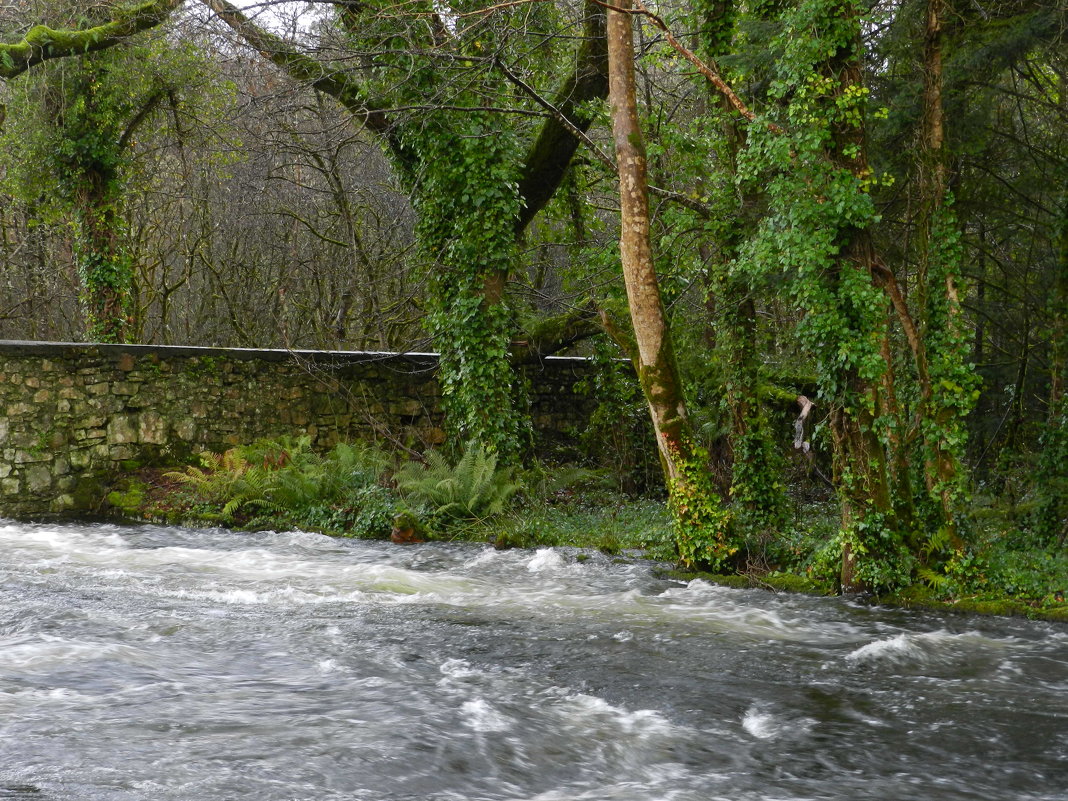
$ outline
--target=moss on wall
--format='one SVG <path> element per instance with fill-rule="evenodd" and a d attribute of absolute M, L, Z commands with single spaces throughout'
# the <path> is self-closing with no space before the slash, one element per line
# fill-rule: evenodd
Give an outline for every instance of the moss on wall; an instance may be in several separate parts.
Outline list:
<path fill-rule="evenodd" d="M 444 440 L 435 356 L 427 354 L 370 354 L 116 345 L 0 342 L 0 515 L 28 517 L 72 511 L 89 511 L 102 500 L 102 486 L 128 464 L 151 465 L 180 464 L 202 450 L 220 451 L 264 437 L 307 434 L 318 447 L 327 448 L 340 440 L 388 440 L 416 448 L 432 447 Z M 537 436 L 551 441 L 588 422 L 588 402 L 572 388 L 589 367 L 579 359 L 550 359 L 530 368 L 531 410 Z"/>

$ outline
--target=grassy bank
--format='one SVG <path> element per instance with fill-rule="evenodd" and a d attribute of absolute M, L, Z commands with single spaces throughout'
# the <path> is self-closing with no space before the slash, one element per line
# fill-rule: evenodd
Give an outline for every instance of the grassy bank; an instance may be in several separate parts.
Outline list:
<path fill-rule="evenodd" d="M 519 471 L 499 468 L 493 456 L 472 447 L 453 463 L 435 454 L 421 464 L 363 446 L 339 445 L 327 455 L 314 454 L 304 439 L 256 443 L 221 455 L 204 455 L 199 464 L 171 470 L 143 469 L 126 476 L 108 497 L 111 512 L 127 518 L 172 524 L 225 526 L 238 530 L 303 529 L 335 536 L 389 540 L 402 543 L 458 540 L 490 543 L 499 548 L 565 546 L 599 550 L 607 553 L 640 552 L 652 559 L 671 563 L 675 555 L 671 520 L 662 499 L 625 495 L 603 474 L 570 466 Z M 918 565 L 913 583 L 870 596 L 877 603 L 985 614 L 1018 615 L 1068 621 L 1068 555 L 1061 547 L 1044 547 L 1013 521 L 989 515 L 974 529 L 969 546 L 936 565 Z M 669 571 L 664 574 L 679 579 L 703 578 L 720 584 L 819 594 L 835 594 L 839 553 L 835 548 L 837 522 L 833 503 L 795 503 L 792 526 L 751 538 L 732 575 Z"/>

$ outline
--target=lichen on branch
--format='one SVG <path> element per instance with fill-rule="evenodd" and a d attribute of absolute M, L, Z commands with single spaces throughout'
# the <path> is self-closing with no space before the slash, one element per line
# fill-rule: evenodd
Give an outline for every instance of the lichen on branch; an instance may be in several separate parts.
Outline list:
<path fill-rule="evenodd" d="M 112 19 L 100 25 L 78 30 L 55 29 L 43 24 L 33 26 L 20 41 L 13 43 L 0 43 L 0 78 L 9 79 L 16 77 L 35 65 L 51 59 L 83 54 L 106 49 L 139 32 L 159 26 L 184 0 L 148 0 L 136 5 L 117 10 Z"/>

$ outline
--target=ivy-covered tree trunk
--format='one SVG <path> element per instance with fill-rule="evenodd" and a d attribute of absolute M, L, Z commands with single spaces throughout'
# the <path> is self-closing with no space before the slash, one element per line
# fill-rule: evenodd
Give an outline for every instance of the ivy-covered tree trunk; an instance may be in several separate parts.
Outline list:
<path fill-rule="evenodd" d="M 414 156 L 420 165 L 414 172 L 413 204 L 418 216 L 417 233 L 420 246 L 432 265 L 429 324 L 440 359 L 440 379 L 447 424 L 456 442 L 475 441 L 509 461 L 519 455 L 521 430 L 509 345 L 514 323 L 505 298 L 505 284 L 515 256 L 515 224 L 521 203 L 514 171 L 516 142 L 505 133 L 495 132 L 491 121 L 474 112 L 464 118 L 449 120 L 449 127 L 429 124 L 420 131 L 407 134 L 409 143 L 415 140 Z"/>
<path fill-rule="evenodd" d="M 730 415 L 729 437 L 730 494 L 735 524 L 740 531 L 759 535 L 780 528 L 785 520 L 785 495 L 781 490 L 782 461 L 778 455 L 759 390 L 761 379 L 756 306 L 753 283 L 741 277 L 731 264 L 739 258 L 742 243 L 753 234 L 753 224 L 744 210 L 759 207 L 760 199 L 757 189 L 743 186 L 736 197 L 717 199 L 725 209 L 724 217 L 712 225 L 718 252 L 717 262 L 705 265 L 710 277 L 705 306 L 710 316 L 708 324 L 716 333 L 716 350 L 726 368 L 723 389 Z M 700 0 L 695 7 L 701 33 L 698 50 L 703 59 L 718 64 L 733 51 L 738 13 L 736 0 Z M 737 162 L 746 140 L 746 127 L 728 99 L 704 81 L 713 112 L 708 117 L 718 120 L 722 135 L 717 155 L 731 183 L 737 183 Z"/>
<path fill-rule="evenodd" d="M 87 338 L 91 341 L 110 343 L 126 343 L 130 324 L 130 297 L 133 286 L 133 270 L 124 246 L 125 223 L 120 212 L 119 199 L 109 190 L 107 178 L 96 172 L 82 176 L 84 185 L 77 189 L 73 202 L 74 256 L 82 288 L 82 304 L 84 311 Z"/>
<path fill-rule="evenodd" d="M 891 409 L 888 403 L 894 395 L 890 365 L 882 361 L 889 335 L 886 301 L 879 310 L 857 308 L 860 298 L 847 289 L 841 298 L 842 312 L 857 319 L 856 333 L 869 340 L 869 365 L 866 370 L 860 362 L 845 366 L 839 384 L 844 390 L 831 412 L 832 437 L 835 443 L 835 473 L 842 500 L 843 544 L 841 586 L 844 593 L 865 590 L 869 582 L 858 569 L 858 559 L 898 561 L 894 548 L 901 545 L 905 536 L 892 491 L 892 466 L 888 447 Z M 880 284 L 882 267 L 867 224 L 863 228 L 847 227 L 842 231 L 843 245 L 835 268 L 835 280 L 841 289 L 857 279 L 866 283 L 863 295 L 879 297 L 870 290 Z M 845 4 L 837 21 L 844 24 L 846 32 L 830 65 L 830 74 L 837 85 L 831 96 L 848 106 L 852 98 L 863 96 L 859 11 L 850 4 Z M 845 114 L 832 125 L 833 150 L 829 155 L 832 161 L 862 184 L 872 173 L 867 159 L 864 117 L 858 107 L 856 115 Z M 878 348 L 879 358 L 874 359 L 874 349 Z"/>
<path fill-rule="evenodd" d="M 679 557 L 684 563 L 717 566 L 737 550 L 727 537 L 727 515 L 721 510 L 707 470 L 706 455 L 697 447 L 693 437 L 654 264 L 650 237 L 646 154 L 637 111 L 634 72 L 633 31 L 630 0 L 623 0 L 620 11 L 608 11 L 609 98 L 619 181 L 621 215 L 620 254 L 636 348 L 635 368 L 649 409 L 674 514 Z"/>
<path fill-rule="evenodd" d="M 420 247 L 431 266 L 428 324 L 441 358 L 440 369 L 447 423 L 456 440 L 476 440 L 508 461 L 518 456 L 522 427 L 508 348 L 513 321 L 506 300 L 506 284 L 521 233 L 558 188 L 579 140 L 574 131 L 586 131 L 595 116 L 582 104 L 604 97 L 606 86 L 603 13 L 587 2 L 586 38 L 577 51 L 574 72 L 566 78 L 552 104 L 554 112 L 542 125 L 524 157 L 513 128 L 500 122 L 507 118 L 478 110 L 489 96 L 511 93 L 497 84 L 501 76 L 492 70 L 473 71 L 458 81 L 451 70 L 463 53 L 483 63 L 494 48 L 495 31 L 471 26 L 457 32 L 442 18 L 448 13 L 477 9 L 422 4 L 409 18 L 389 3 L 335 3 L 340 26 L 373 65 L 364 74 L 336 68 L 301 51 L 297 46 L 258 27 L 228 0 L 204 0 L 229 27 L 290 76 L 336 98 L 382 138 L 401 177 L 412 191 Z M 447 105 L 430 116 L 393 118 L 378 106 Z M 504 50 L 494 56 L 494 65 L 514 84 L 517 77 L 503 61 Z M 432 59 L 442 53 L 451 69 L 442 72 Z M 397 48 L 398 37 L 407 24 L 405 47 Z M 377 91 L 377 103 L 368 99 Z"/>
<path fill-rule="evenodd" d="M 1035 520 L 1037 532 L 1049 545 L 1055 542 L 1063 546 L 1068 539 L 1068 186 L 1062 194 L 1056 231 L 1056 270 L 1052 296 L 1050 300 L 1051 322 L 1051 366 L 1049 408 L 1045 429 L 1041 435 L 1037 482 L 1038 505 Z"/>
<path fill-rule="evenodd" d="M 872 177 L 865 150 L 864 108 L 867 94 L 861 80 L 859 3 L 836 0 L 814 0 L 805 7 L 788 10 L 783 40 L 785 55 L 781 68 L 798 89 L 787 106 L 792 125 L 796 126 L 790 153 L 775 140 L 776 153 L 798 173 L 774 180 L 772 192 L 781 214 L 794 228 L 787 249 L 796 268 L 795 292 L 806 315 L 800 330 L 817 360 L 822 397 L 828 403 L 835 483 L 841 508 L 841 585 L 843 592 L 855 592 L 876 584 L 894 584 L 904 538 L 891 489 L 891 463 L 887 446 L 892 385 L 887 363 L 888 305 L 880 286 L 882 269 L 869 230 L 876 216 L 867 188 Z"/>
<path fill-rule="evenodd" d="M 115 49 L 45 65 L 34 74 L 20 79 L 11 92 L 11 118 L 4 134 L 6 147 L 18 155 L 15 166 L 8 171 L 9 184 L 31 205 L 42 222 L 62 225 L 70 232 L 73 257 L 80 283 L 79 292 L 84 321 L 84 336 L 90 341 L 125 342 L 130 331 L 133 276 L 122 209 L 128 187 L 125 181 L 130 159 L 129 144 L 135 132 L 156 106 L 160 92 L 137 62 L 137 56 L 152 52 L 148 47 L 133 53 Z"/>
<path fill-rule="evenodd" d="M 928 0 L 923 45 L 923 116 L 920 153 L 920 218 L 918 228 L 918 269 L 914 288 L 920 324 L 917 336 L 910 337 L 920 395 L 917 412 L 923 445 L 924 478 L 928 496 L 938 509 L 929 524 L 937 530 L 930 540 L 941 547 L 960 544 L 958 530 L 961 458 L 965 443 L 964 417 L 971 408 L 974 380 L 965 363 L 966 349 L 958 287 L 961 255 L 961 234 L 952 205 L 945 141 L 945 119 L 943 107 L 943 27 L 951 5 L 945 0 Z"/>

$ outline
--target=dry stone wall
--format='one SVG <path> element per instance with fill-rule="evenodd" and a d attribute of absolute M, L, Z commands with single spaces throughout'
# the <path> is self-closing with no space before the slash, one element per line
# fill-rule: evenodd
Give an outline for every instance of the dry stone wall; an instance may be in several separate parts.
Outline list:
<path fill-rule="evenodd" d="M 93 509 L 102 497 L 103 487 L 119 472 L 148 464 L 176 464 L 203 450 L 219 451 L 264 437 L 307 434 L 323 449 L 341 440 L 391 439 L 419 449 L 443 442 L 435 355 L 262 350 L 0 341 L 0 516 L 28 517 Z M 526 375 L 536 442 L 565 439 L 588 422 L 589 402 L 573 388 L 589 368 L 583 359 L 551 358 L 529 368 Z"/>

